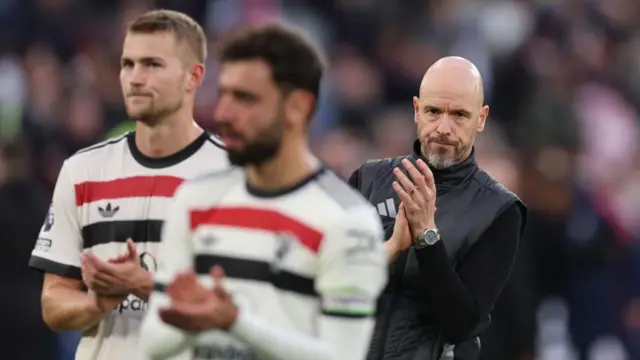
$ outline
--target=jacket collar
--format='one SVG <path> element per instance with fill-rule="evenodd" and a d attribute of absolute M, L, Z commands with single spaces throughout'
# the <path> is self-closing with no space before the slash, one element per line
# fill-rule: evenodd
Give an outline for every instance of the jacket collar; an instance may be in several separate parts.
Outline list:
<path fill-rule="evenodd" d="M 445 169 L 436 169 L 430 166 L 430 168 L 434 176 L 437 194 L 441 194 L 447 192 L 451 189 L 467 181 L 476 171 L 478 167 L 475 157 L 475 148 L 473 148 L 469 157 L 460 163 Z M 410 156 L 414 161 L 422 157 L 421 152 L 421 146 L 419 140 L 416 139 L 413 144 L 412 152 Z"/>

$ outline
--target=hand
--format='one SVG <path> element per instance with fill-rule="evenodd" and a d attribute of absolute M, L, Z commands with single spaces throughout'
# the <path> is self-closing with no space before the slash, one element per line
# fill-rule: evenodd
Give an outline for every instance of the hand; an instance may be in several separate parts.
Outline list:
<path fill-rule="evenodd" d="M 436 190 L 432 172 L 424 161 L 420 159 L 417 162 L 419 170 L 409 161 L 406 159 L 401 162 L 411 177 L 412 181 L 398 168 L 394 168 L 394 173 L 397 179 L 393 184 L 394 189 L 404 205 L 406 215 L 413 240 L 428 228 L 435 228 L 435 212 Z"/>
<path fill-rule="evenodd" d="M 129 237 L 126 242 L 127 248 L 127 252 L 116 257 L 110 258 L 108 260 L 109 263 L 114 264 L 121 264 L 131 262 L 139 263 L 138 253 L 137 252 L 137 248 L 134 241 Z"/>
<path fill-rule="evenodd" d="M 238 309 L 229 293 L 225 290 L 222 284 L 224 276 L 224 270 L 219 266 L 215 266 L 210 274 L 213 279 L 213 290 L 208 290 L 201 285 L 196 275 L 192 271 L 177 276 L 167 289 L 167 293 L 171 298 L 171 307 L 160 310 L 160 317 L 166 323 L 187 331 L 200 331 L 214 329 L 228 329 L 234 324 L 238 314 Z"/>
<path fill-rule="evenodd" d="M 145 287 L 151 288 L 152 284 L 151 275 L 142 268 L 139 262 L 135 244 L 131 239 L 127 239 L 127 253 L 121 255 L 106 262 L 100 259 L 91 252 L 85 252 L 81 257 L 83 281 L 88 288 L 101 295 L 127 295 L 131 293 L 138 295 L 138 289 Z"/>
<path fill-rule="evenodd" d="M 399 206 L 399 210 L 397 215 L 395 219 L 394 227 L 392 236 L 387 242 L 391 248 L 393 252 L 400 252 L 404 251 L 410 247 L 413 241 L 412 240 L 411 232 L 409 226 L 405 208 L 403 202 Z"/>

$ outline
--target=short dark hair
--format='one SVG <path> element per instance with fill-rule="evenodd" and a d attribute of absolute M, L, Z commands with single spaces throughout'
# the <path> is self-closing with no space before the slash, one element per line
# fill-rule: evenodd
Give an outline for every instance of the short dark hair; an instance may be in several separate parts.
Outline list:
<path fill-rule="evenodd" d="M 222 45 L 220 52 L 220 63 L 259 59 L 265 61 L 271 68 L 273 80 L 284 93 L 288 90 L 299 89 L 311 92 L 318 99 L 320 88 L 320 84 L 323 73 L 324 66 L 319 53 L 314 49 L 312 45 L 293 29 L 278 23 L 271 22 L 263 25 L 244 29 L 231 37 Z"/>
<path fill-rule="evenodd" d="M 162 9 L 150 11 L 140 16 L 132 23 L 128 27 L 128 33 L 137 33 L 150 34 L 158 32 L 167 32 L 172 34 L 180 41 L 184 41 L 192 52 L 198 62 L 204 63 L 207 57 L 207 42 L 206 37 L 202 28 L 194 19 L 183 13 L 175 11 Z"/>

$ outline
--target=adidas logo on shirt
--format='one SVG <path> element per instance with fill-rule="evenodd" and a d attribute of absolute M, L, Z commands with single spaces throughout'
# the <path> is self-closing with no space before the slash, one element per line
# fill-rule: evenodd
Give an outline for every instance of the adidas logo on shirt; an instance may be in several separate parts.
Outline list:
<path fill-rule="evenodd" d="M 119 210 L 119 206 L 112 207 L 111 203 L 108 203 L 105 208 L 99 207 L 98 206 L 98 210 L 101 216 L 106 218 L 110 218 L 114 216 Z"/>
<path fill-rule="evenodd" d="M 377 208 L 379 215 L 394 218 L 398 215 L 397 214 L 395 203 L 393 198 L 389 198 L 384 201 L 377 204 Z"/>

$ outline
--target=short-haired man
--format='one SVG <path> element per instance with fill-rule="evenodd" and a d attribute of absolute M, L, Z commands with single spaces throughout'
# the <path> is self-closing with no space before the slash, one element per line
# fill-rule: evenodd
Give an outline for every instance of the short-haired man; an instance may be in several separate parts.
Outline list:
<path fill-rule="evenodd" d="M 319 57 L 310 45 L 295 32 L 279 25 L 269 25 L 248 30 L 231 39 L 221 50 L 220 99 L 215 112 L 215 119 L 235 169 L 188 182 L 179 189 L 163 234 L 162 267 L 156 276 L 157 284 L 142 332 L 143 343 L 148 355 L 159 359 L 179 353 L 197 359 L 355 360 L 364 358 L 373 328 L 376 300 L 386 281 L 387 267 L 380 220 L 370 204 L 329 170 L 323 169 L 309 149 L 308 130 L 318 95 L 322 71 Z"/>
<path fill-rule="evenodd" d="M 77 360 L 141 359 L 138 331 L 152 286 L 151 274 L 157 266 L 157 252 L 162 223 L 175 189 L 183 180 L 228 167 L 228 162 L 220 141 L 196 125 L 192 116 L 195 93 L 203 78 L 207 43 L 201 27 L 184 13 L 161 10 L 147 13 L 135 20 L 127 30 L 122 52 L 120 78 L 128 115 L 137 122 L 135 131 L 79 151 L 64 162 L 57 181 L 50 209 L 30 259 L 30 266 L 45 272 L 41 300 L 44 320 L 54 330 L 78 330 L 84 333 L 76 354 Z"/>
<path fill-rule="evenodd" d="M 376 205 L 385 226 L 391 272 L 389 284 L 381 298 L 376 329 L 367 360 L 434 360 L 438 359 L 476 360 L 480 351 L 478 336 L 489 326 L 489 313 L 509 276 L 525 221 L 526 208 L 518 198 L 479 168 L 474 158 L 473 146 L 476 135 L 484 130 L 489 108 L 484 103 L 482 79 L 476 67 L 465 58 L 449 57 L 439 60 L 427 71 L 421 83 L 419 95 L 413 99 L 418 138 L 413 145 L 413 151 L 407 156 L 370 161 L 354 172 L 349 182 Z"/>

